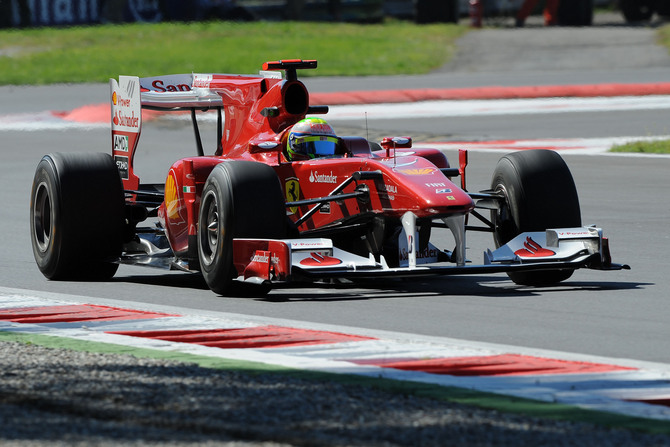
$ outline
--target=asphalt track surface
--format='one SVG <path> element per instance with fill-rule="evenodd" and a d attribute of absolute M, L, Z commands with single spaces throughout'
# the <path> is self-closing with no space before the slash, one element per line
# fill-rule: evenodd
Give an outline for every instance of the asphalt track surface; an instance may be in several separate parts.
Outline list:
<path fill-rule="evenodd" d="M 536 289 L 516 286 L 504 275 L 457 277 L 326 287 L 286 288 L 273 291 L 266 299 L 220 298 L 209 291 L 198 276 L 122 266 L 114 279 L 106 283 L 49 282 L 42 277 L 32 259 L 28 227 L 28 204 L 33 172 L 42 154 L 58 151 L 108 151 L 109 129 L 95 129 L 84 131 L 0 132 L 3 161 L 0 168 L 1 219 L 3 255 L 0 261 L 0 286 L 73 294 L 96 298 L 117 299 L 357 327 L 506 344 L 586 354 L 668 363 L 670 358 L 667 291 L 670 286 L 667 256 L 670 246 L 667 228 L 670 212 L 666 195 L 670 157 L 592 156 L 565 154 L 580 193 L 583 222 L 600 224 L 610 238 L 614 260 L 632 265 L 632 271 L 612 272 L 578 271 L 571 279 L 557 287 Z M 670 57 L 654 44 L 653 27 L 624 27 L 619 23 L 598 24 L 585 29 L 493 29 L 468 34 L 460 43 L 460 52 L 455 61 L 432 74 L 420 77 L 307 79 L 308 88 L 316 92 L 413 88 L 456 88 L 486 86 L 561 85 L 608 83 L 666 83 Z M 604 113 L 569 113 L 527 117 L 514 114 L 485 118 L 464 118 L 379 121 L 367 126 L 360 122 L 344 122 L 336 125 L 348 130 L 381 134 L 402 131 L 423 140 L 462 141 L 626 135 L 650 136 L 670 134 L 669 110 Z M 25 88 L 0 87 L 0 115 L 74 109 L 83 105 L 108 101 L 108 87 L 103 85 Z M 191 130 L 184 126 L 159 121 L 145 127 L 137 163 L 146 181 L 162 181 L 171 161 L 194 152 Z M 470 190 L 486 189 L 500 152 L 471 152 L 468 180 Z M 479 263 L 482 251 L 493 244 L 488 236 L 474 234 L 470 239 L 469 258 Z"/>

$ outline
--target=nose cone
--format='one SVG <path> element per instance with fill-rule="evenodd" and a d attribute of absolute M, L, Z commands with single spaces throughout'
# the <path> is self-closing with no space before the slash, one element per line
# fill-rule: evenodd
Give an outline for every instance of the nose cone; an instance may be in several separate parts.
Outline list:
<path fill-rule="evenodd" d="M 422 167 L 424 168 L 397 169 L 397 173 L 412 200 L 416 203 L 419 209 L 417 216 L 439 215 L 468 212 L 474 208 L 474 203 L 470 196 L 457 186 L 438 169 L 434 167 Z"/>
<path fill-rule="evenodd" d="M 419 217 L 435 217 L 459 213 L 466 213 L 474 209 L 474 203 L 470 196 L 448 178 L 434 165 L 427 160 L 420 157 L 399 157 L 395 159 L 384 159 L 381 164 L 384 175 L 384 185 L 378 185 L 379 194 L 388 196 L 391 200 L 394 211 L 412 211 Z"/>

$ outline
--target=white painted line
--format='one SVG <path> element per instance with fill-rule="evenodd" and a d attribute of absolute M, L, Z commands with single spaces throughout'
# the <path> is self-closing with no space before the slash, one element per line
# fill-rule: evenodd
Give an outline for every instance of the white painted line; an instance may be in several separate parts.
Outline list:
<path fill-rule="evenodd" d="M 546 98 L 524 99 L 476 100 L 445 100 L 408 103 L 368 104 L 360 105 L 331 106 L 327 117 L 329 121 L 365 119 L 366 115 L 368 120 L 443 117 L 455 117 L 538 114 L 587 112 L 602 112 L 670 109 L 670 96 L 660 96 L 634 96 L 612 97 L 578 98 Z"/>
<path fill-rule="evenodd" d="M 330 121 L 357 120 L 403 119 L 420 118 L 542 114 L 557 113 L 602 112 L 646 110 L 670 110 L 670 96 L 658 95 L 630 96 L 585 98 L 581 97 L 485 100 L 446 100 L 405 103 L 393 103 L 331 106 L 326 118 Z M 108 128 L 110 125 L 109 121 L 99 122 L 81 122 L 64 119 L 57 114 L 47 111 L 42 112 L 0 115 L 0 131 L 29 131 Z M 164 114 L 161 119 L 185 121 L 191 118 L 186 114 Z M 216 113 L 204 113 L 199 115 L 200 122 L 216 122 Z"/>
<path fill-rule="evenodd" d="M 473 141 L 458 141 L 434 142 L 424 143 L 418 142 L 413 146 L 418 147 L 422 146 L 445 150 L 467 149 L 469 151 L 479 151 L 507 153 L 513 151 L 533 149 L 548 149 L 572 154 L 593 155 L 600 155 L 605 154 L 613 156 L 668 158 L 670 154 L 649 154 L 622 152 L 608 152 L 612 147 L 638 141 L 649 141 L 670 140 L 670 135 L 643 137 L 630 136 L 599 138 L 574 138 L 552 139 L 508 140 Z"/>

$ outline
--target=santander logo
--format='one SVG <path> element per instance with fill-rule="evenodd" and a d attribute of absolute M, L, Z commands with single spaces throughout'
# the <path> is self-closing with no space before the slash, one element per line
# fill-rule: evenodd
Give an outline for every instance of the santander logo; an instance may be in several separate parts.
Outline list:
<path fill-rule="evenodd" d="M 514 254 L 522 258 L 545 257 L 553 256 L 556 254 L 554 251 L 544 248 L 536 242 L 530 237 L 527 237 L 524 243 L 524 248 L 517 250 Z"/>
<path fill-rule="evenodd" d="M 317 171 L 310 171 L 309 181 L 312 183 L 324 183 L 337 184 L 337 175 L 333 175 L 332 171 L 328 174 L 321 174 Z"/>

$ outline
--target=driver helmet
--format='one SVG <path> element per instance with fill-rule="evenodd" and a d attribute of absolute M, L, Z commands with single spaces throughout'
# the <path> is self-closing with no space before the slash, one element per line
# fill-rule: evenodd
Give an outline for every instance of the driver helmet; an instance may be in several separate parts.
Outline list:
<path fill-rule="evenodd" d="M 311 159 L 321 157 L 331 156 L 335 154 L 339 141 L 332 127 L 324 120 L 320 118 L 305 118 L 294 125 L 289 133 L 287 143 L 287 157 L 290 161 Z"/>

